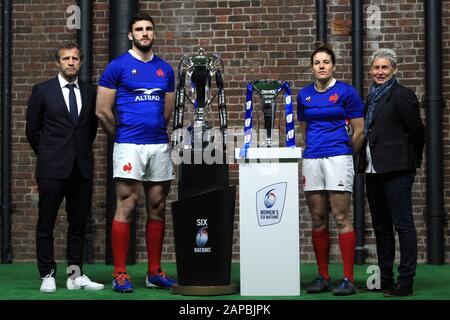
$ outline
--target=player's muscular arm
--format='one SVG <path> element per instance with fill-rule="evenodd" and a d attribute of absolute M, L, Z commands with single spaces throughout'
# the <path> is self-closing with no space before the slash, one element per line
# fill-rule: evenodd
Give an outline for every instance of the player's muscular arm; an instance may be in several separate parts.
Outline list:
<path fill-rule="evenodd" d="M 166 124 L 167 126 L 173 113 L 175 101 L 175 92 L 169 92 L 165 94 L 165 95 L 164 116 L 166 121 Z"/>
<path fill-rule="evenodd" d="M 99 86 L 98 88 L 96 104 L 96 115 L 100 121 L 103 128 L 109 136 L 114 137 L 115 135 L 115 117 L 113 112 L 113 108 L 115 103 L 116 95 L 116 90 Z"/>

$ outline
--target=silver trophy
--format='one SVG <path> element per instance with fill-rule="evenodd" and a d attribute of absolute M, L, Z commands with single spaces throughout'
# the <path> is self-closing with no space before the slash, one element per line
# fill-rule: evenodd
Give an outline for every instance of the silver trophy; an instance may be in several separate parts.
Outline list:
<path fill-rule="evenodd" d="M 266 142 L 268 147 L 271 147 L 273 142 L 272 139 L 272 131 L 274 130 L 275 122 L 276 104 L 275 100 L 281 86 L 282 82 L 275 80 L 259 80 L 253 82 L 253 86 L 256 92 L 260 97 L 262 101 L 262 105 L 264 122 L 264 127 L 267 131 L 267 137 Z"/>
<path fill-rule="evenodd" d="M 226 139 L 227 119 L 225 99 L 223 84 L 223 62 L 219 54 L 215 53 L 209 55 L 205 55 L 204 49 L 200 48 L 198 54 L 193 56 L 186 54 L 181 58 L 178 67 L 178 81 L 174 114 L 174 144 L 184 143 L 184 149 L 189 149 L 199 145 L 203 148 L 214 140 L 210 128 L 207 122 L 207 108 L 217 95 L 218 98 L 218 105 L 220 121 L 220 128 L 222 135 L 224 151 L 226 147 Z M 186 99 L 194 106 L 194 118 L 192 123 L 187 128 L 189 136 L 183 135 L 183 125 Z M 212 86 L 211 78 L 215 77 L 216 86 L 217 90 L 211 98 Z"/>
<path fill-rule="evenodd" d="M 264 119 L 264 128 L 267 132 L 265 147 L 272 147 L 277 145 L 273 139 L 273 133 L 275 121 L 276 105 L 276 98 L 280 92 L 283 92 L 284 98 L 286 122 L 285 121 L 286 133 L 286 147 L 295 147 L 295 131 L 293 117 L 292 95 L 288 81 L 268 80 L 250 81 L 247 86 L 244 131 L 244 146 L 241 150 L 241 155 L 245 155 L 252 142 L 252 119 L 254 106 L 253 99 L 253 92 L 257 93 L 261 99 L 262 108 Z"/>

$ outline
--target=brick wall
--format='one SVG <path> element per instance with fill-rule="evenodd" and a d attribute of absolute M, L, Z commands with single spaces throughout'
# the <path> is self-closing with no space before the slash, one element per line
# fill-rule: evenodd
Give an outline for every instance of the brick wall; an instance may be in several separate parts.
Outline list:
<path fill-rule="evenodd" d="M 208 1 L 141 1 L 139 7 L 155 17 L 157 36 L 154 51 L 172 64 L 175 69 L 182 54 L 196 52 L 201 45 L 208 52 L 219 52 L 225 62 L 225 84 L 230 126 L 242 128 L 244 118 L 245 89 L 247 81 L 268 78 L 289 80 L 294 94 L 312 80 L 309 69 L 309 58 L 315 39 L 315 0 L 276 0 Z M 27 143 L 24 133 L 26 104 L 33 85 L 56 75 L 53 57 L 54 50 L 62 40 L 76 40 L 76 32 L 66 27 L 68 16 L 66 10 L 74 1 L 24 0 L 13 4 L 13 54 L 12 129 L 13 255 L 14 262 L 35 260 L 34 228 L 37 220 L 37 189 L 34 179 L 35 157 Z M 394 48 L 399 56 L 399 77 L 402 83 L 415 90 L 420 100 L 424 99 L 424 16 L 422 0 L 365 0 L 365 61 L 368 66 L 368 56 L 378 47 Z M 337 78 L 351 83 L 351 38 L 349 29 L 345 27 L 351 19 L 351 8 L 347 0 L 330 0 L 328 8 L 328 39 L 337 53 Z M 100 128 L 95 145 L 95 167 L 93 213 L 97 225 L 94 250 L 95 260 L 104 260 L 106 189 L 106 137 Z M 93 67 L 96 84 L 108 61 L 108 34 L 109 2 L 96 0 L 94 4 L 94 54 Z M 426 261 L 426 227 L 424 216 L 426 191 L 424 166 L 418 172 L 414 189 L 414 212 L 419 238 L 419 261 Z M 450 0 L 443 0 L 443 91 L 447 106 L 450 98 Z M 310 236 L 311 222 L 303 194 L 300 192 L 300 230 L 301 260 L 314 261 Z M 445 202 L 450 198 L 450 157 L 449 142 L 450 138 L 449 113 L 446 107 L 444 111 L 444 170 Z M 170 203 L 176 199 L 176 179 L 172 185 L 167 211 L 166 239 L 163 250 L 163 261 L 175 260 Z M 66 215 L 62 204 L 55 231 L 55 250 L 57 259 L 65 260 Z M 137 257 L 139 261 L 146 261 L 144 234 L 145 213 L 141 205 L 138 211 L 138 226 Z M 378 29 L 367 29 L 368 7 L 371 2 L 381 9 L 381 21 Z M 369 216 L 367 212 L 366 242 L 369 249 L 369 261 L 375 261 L 375 245 Z M 340 259 L 335 226 L 331 218 L 332 244 L 332 260 Z M 239 218 L 237 209 L 234 234 L 233 259 L 239 260 L 238 222 Z M 446 261 L 450 262 L 450 228 L 446 223 Z M 238 185 L 236 165 L 231 167 L 231 183 Z M 366 75 L 366 90 L 371 81 Z M 211 112 L 211 120 L 217 117 Z"/>

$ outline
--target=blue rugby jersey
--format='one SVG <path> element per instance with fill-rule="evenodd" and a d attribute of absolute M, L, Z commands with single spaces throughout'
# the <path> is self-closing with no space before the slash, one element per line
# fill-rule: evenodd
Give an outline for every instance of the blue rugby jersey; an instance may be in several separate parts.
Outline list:
<path fill-rule="evenodd" d="M 99 81 L 99 86 L 117 90 L 115 107 L 117 124 L 115 142 L 120 143 L 147 144 L 159 144 L 168 142 L 167 130 L 164 115 L 164 109 L 165 93 L 174 91 L 174 73 L 172 67 L 158 56 L 154 55 L 151 61 L 145 62 L 138 59 L 128 52 L 110 62 L 106 68 Z"/>
<path fill-rule="evenodd" d="M 364 105 L 358 93 L 352 86 L 337 80 L 335 84 L 324 92 L 319 92 L 314 88 L 314 83 L 307 86 L 300 90 L 297 97 L 297 116 L 299 121 L 306 121 L 307 126 L 306 133 L 306 147 L 303 153 L 303 158 L 319 158 L 352 154 L 351 140 L 346 129 L 346 119 L 364 118 Z"/>

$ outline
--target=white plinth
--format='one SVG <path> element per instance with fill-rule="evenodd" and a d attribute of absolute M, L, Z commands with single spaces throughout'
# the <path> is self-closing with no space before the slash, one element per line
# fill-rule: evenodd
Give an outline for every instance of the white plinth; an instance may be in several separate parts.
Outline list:
<path fill-rule="evenodd" d="M 301 148 L 249 148 L 245 162 L 239 155 L 239 149 L 236 149 L 236 157 L 240 163 L 239 170 L 240 230 L 240 293 L 244 296 L 277 296 L 300 295 L 300 268 L 299 233 L 298 178 L 298 161 L 301 157 Z"/>

